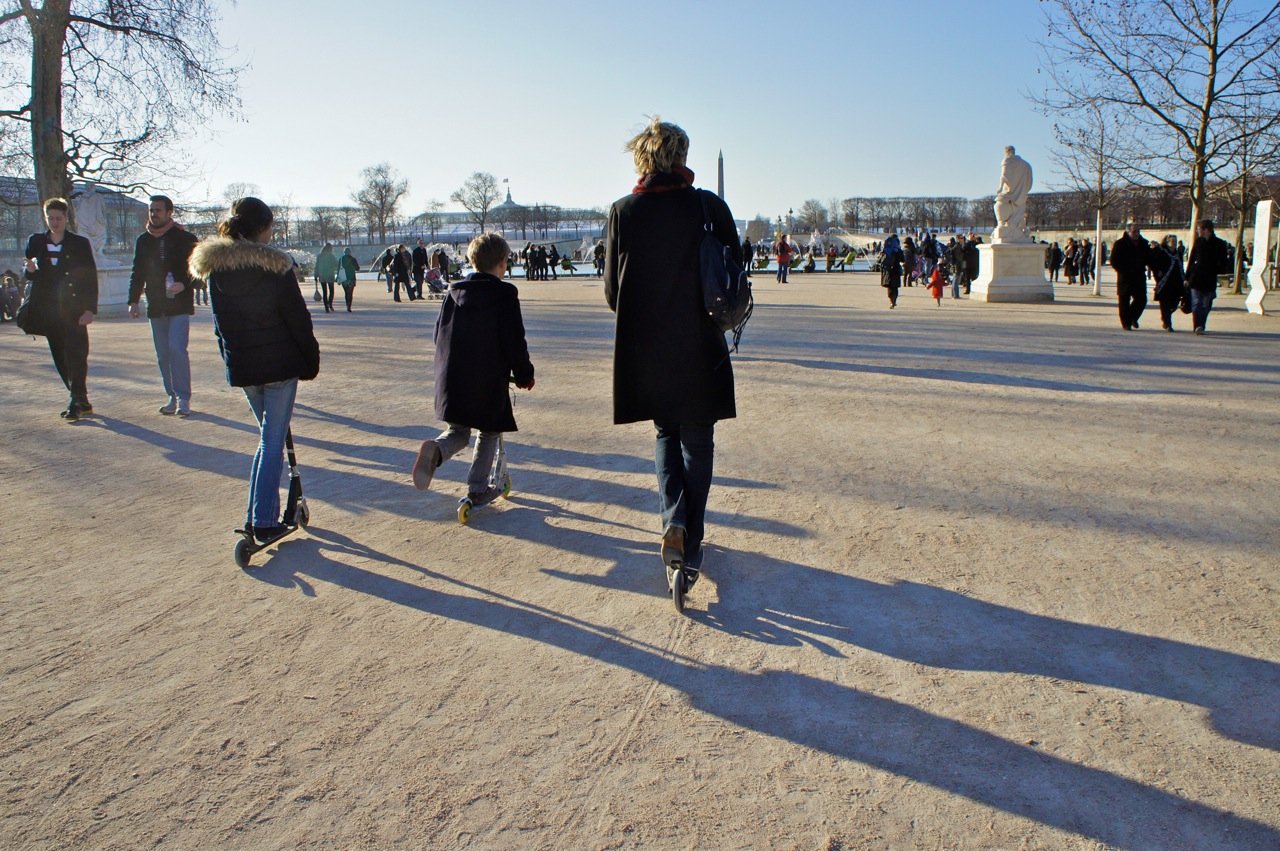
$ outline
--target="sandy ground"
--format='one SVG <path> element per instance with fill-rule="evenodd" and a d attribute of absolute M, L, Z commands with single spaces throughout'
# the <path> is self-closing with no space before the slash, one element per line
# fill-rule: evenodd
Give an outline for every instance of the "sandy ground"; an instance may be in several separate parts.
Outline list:
<path fill-rule="evenodd" d="M 323 372 L 301 389 L 294 423 L 313 526 L 239 569 L 231 558 L 255 436 L 242 395 L 225 386 L 205 309 L 192 330 L 197 414 L 185 421 L 156 414 L 162 397 L 146 322 L 107 318 L 92 326 L 91 393 L 98 415 L 70 426 L 57 419 L 64 397 L 43 343 L 3 330 L 3 585 L 0 589 L 0 848 L 1280 848 L 1279 456 L 1280 318 L 1247 316 L 1240 297 L 1221 297 L 1207 337 L 1162 333 L 1152 312 L 1137 333 L 1121 331 L 1111 302 L 1061 288 L 1055 305 L 934 304 L 915 288 L 892 313 L 870 274 L 756 279 L 759 306 L 735 361 L 740 418 L 720 424 L 706 571 L 682 617 L 670 605 L 659 560 L 651 428 L 610 425 L 611 315 L 593 278 L 521 286 L 538 387 L 516 399 L 520 431 L 508 441 L 516 492 L 461 527 L 454 518 L 467 463 L 450 461 L 424 495 L 407 476 L 419 440 L 437 433 L 431 407 L 433 303 L 393 305 L 380 284 L 361 284 L 355 314 L 315 314 Z"/>

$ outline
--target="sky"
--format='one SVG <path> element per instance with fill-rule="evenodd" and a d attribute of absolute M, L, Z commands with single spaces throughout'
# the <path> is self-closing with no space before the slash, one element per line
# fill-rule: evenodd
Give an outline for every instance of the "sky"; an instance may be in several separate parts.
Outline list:
<path fill-rule="evenodd" d="M 913 0 L 909 3 L 862 0 L 809 0 L 799 3 L 714 0 L 546 0 L 536 4 L 514 0 L 370 0 L 357 4 L 335 0 L 245 0 L 222 8 L 218 33 L 234 64 L 242 64 L 240 119 L 216 119 L 189 139 L 198 172 L 178 203 L 221 202 L 228 183 L 255 183 L 265 201 L 303 206 L 348 204 L 364 167 L 387 161 L 410 185 L 400 211 L 415 216 L 433 199 L 458 210 L 448 197 L 475 171 L 488 172 L 505 183 L 517 203 L 606 208 L 635 184 L 634 164 L 623 145 L 656 114 L 683 127 L 690 137 L 689 165 L 699 186 L 715 189 L 717 154 L 724 151 L 726 199 L 737 218 L 776 217 L 805 203 L 861 195 L 988 195 L 995 191 L 1004 146 L 1012 143 L 1035 170 L 1037 191 L 1062 186 L 1051 165 L 1052 123 L 1025 96 L 1043 84 L 1037 47 L 1044 25 L 1040 4 L 1032 0 Z"/>

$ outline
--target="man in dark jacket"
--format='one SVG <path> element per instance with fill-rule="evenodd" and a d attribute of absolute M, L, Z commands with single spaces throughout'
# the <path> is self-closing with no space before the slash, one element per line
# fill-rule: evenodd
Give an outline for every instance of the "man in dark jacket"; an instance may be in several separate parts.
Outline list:
<path fill-rule="evenodd" d="M 190 412 L 191 374 L 188 351 L 190 317 L 195 311 L 193 298 L 194 290 L 188 264 L 192 251 L 198 240 L 173 220 L 173 203 L 168 196 L 156 195 L 150 198 L 147 229 L 136 241 L 128 299 L 129 315 L 134 318 L 140 317 L 139 301 L 145 292 L 149 319 L 158 363 L 168 400 L 158 411 L 163 415 L 188 416 Z"/>
<path fill-rule="evenodd" d="M 416 247 L 412 250 L 412 269 L 414 286 L 410 293 L 411 298 L 415 297 L 419 299 L 423 299 L 423 288 L 426 272 L 430 262 L 429 254 L 423 240 L 418 238 Z"/>
<path fill-rule="evenodd" d="M 1150 249 L 1147 241 L 1141 234 L 1139 225 L 1135 222 L 1130 222 L 1125 233 L 1113 245 L 1110 255 L 1110 265 L 1116 271 L 1118 308 L 1121 325 L 1126 330 L 1139 329 L 1139 321 L 1147 302 L 1145 277 L 1150 264 Z"/>
<path fill-rule="evenodd" d="M 1227 244 L 1215 235 L 1214 221 L 1205 219 L 1198 223 L 1196 237 L 1191 250 L 1186 273 L 1186 284 L 1190 292 L 1194 334 L 1205 335 L 1208 314 L 1211 310 L 1216 293 L 1219 272 L 1230 268 Z"/>
<path fill-rule="evenodd" d="M 41 317 L 40 328 L 33 330 L 24 325 L 24 331 L 46 336 L 54 364 L 70 395 L 67 407 L 59 416 L 71 423 L 94 410 L 87 396 L 87 364 L 89 349 L 88 325 L 94 321 L 98 305 L 98 276 L 91 243 L 87 238 L 66 231 L 69 206 L 64 198 L 50 198 L 43 203 L 47 232 L 31 234 L 24 252 L 26 259 L 26 279 L 31 282 L 31 309 Z"/>
<path fill-rule="evenodd" d="M 435 439 L 422 442 L 411 473 L 416 489 L 427 490 L 438 466 L 468 446 L 473 428 L 479 432 L 468 477 L 468 498 L 473 505 L 486 505 L 502 493 L 503 484 L 489 482 L 501 433 L 517 430 L 507 383 L 511 382 L 523 390 L 534 387 L 534 368 L 529 357 L 517 288 L 502 278 L 506 270 L 509 246 L 499 234 L 487 233 L 473 239 L 468 248 L 468 259 L 476 271 L 448 289 L 435 325 L 435 413 L 448 427 Z"/>
<path fill-rule="evenodd" d="M 952 271 L 951 287 L 953 299 L 959 299 L 962 288 L 968 289 L 968 279 L 965 260 L 966 252 L 965 236 L 961 235 L 957 238 L 953 238 L 947 250 L 948 257 Z"/>
<path fill-rule="evenodd" d="M 978 249 L 981 239 L 974 234 L 970 232 L 964 246 L 965 277 L 964 294 L 970 294 L 972 283 L 979 277 L 980 255 Z"/>

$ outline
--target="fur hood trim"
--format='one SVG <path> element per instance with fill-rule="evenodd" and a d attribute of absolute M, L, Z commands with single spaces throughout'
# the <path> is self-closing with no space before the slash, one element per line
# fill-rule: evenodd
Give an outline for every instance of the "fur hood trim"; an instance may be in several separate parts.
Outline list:
<path fill-rule="evenodd" d="M 290 255 L 264 244 L 247 240 L 216 237 L 199 242 L 192 253 L 189 264 L 191 275 L 205 280 L 211 273 L 226 272 L 258 268 L 276 274 L 285 274 L 293 267 L 294 261 Z"/>

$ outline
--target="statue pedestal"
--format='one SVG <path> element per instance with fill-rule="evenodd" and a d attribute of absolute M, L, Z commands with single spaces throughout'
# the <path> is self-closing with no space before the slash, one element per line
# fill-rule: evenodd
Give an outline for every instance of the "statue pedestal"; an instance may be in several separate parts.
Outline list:
<path fill-rule="evenodd" d="M 1045 278 L 1044 263 L 1044 247 L 1036 243 L 994 243 L 978 245 L 979 272 L 971 287 L 970 296 L 972 300 L 986 302 L 1053 302 L 1054 296 L 1052 284 Z"/>
<path fill-rule="evenodd" d="M 128 266 L 113 266 L 109 267 L 99 267 L 98 272 L 99 289 L 98 302 L 98 315 L 103 317 L 124 315 L 127 311 L 127 302 L 132 269 Z"/>

